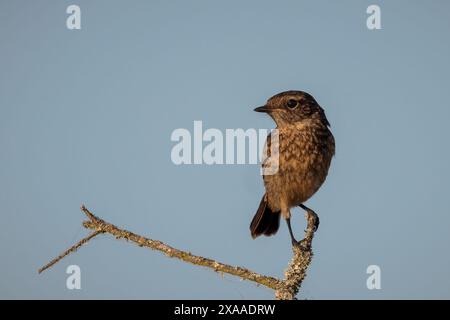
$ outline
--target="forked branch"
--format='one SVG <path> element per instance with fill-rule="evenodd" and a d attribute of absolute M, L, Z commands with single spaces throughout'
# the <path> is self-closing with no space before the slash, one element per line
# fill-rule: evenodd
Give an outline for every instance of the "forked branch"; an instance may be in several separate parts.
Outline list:
<path fill-rule="evenodd" d="M 230 274 L 265 286 L 276 291 L 274 296 L 278 299 L 295 299 L 302 282 L 306 275 L 306 271 L 311 261 L 313 255 L 311 246 L 314 233 L 315 217 L 311 215 L 307 215 L 308 224 L 305 233 L 305 237 L 300 244 L 293 246 L 293 256 L 285 272 L 285 279 L 283 280 L 268 276 L 259 274 L 248 269 L 237 266 L 233 266 L 226 264 L 204 257 L 194 255 L 189 252 L 180 250 L 172 247 L 160 241 L 150 239 L 118 227 L 99 218 L 92 213 L 83 205 L 81 209 L 89 220 L 83 222 L 84 227 L 93 231 L 90 234 L 38 270 L 40 273 L 51 267 L 65 257 L 74 252 L 93 238 L 100 234 L 107 233 L 111 234 L 117 239 L 125 239 L 133 242 L 139 246 L 161 251 L 166 255 L 170 257 L 179 259 L 192 264 L 206 267 L 212 269 L 217 272 Z"/>

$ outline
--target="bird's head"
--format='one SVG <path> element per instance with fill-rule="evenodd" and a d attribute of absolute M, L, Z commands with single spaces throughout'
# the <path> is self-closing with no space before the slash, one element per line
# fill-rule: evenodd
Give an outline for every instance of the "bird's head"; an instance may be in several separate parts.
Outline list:
<path fill-rule="evenodd" d="M 325 112 L 311 95 L 302 91 L 285 91 L 270 98 L 265 105 L 254 109 L 254 111 L 268 113 L 273 119 L 279 128 L 280 127 L 309 119 L 316 119 L 322 122 L 324 125 L 329 126 L 329 123 L 325 115 Z"/>

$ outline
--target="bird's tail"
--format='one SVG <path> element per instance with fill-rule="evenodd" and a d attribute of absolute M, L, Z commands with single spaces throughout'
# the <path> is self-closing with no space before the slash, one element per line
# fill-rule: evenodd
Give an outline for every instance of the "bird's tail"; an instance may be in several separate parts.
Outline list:
<path fill-rule="evenodd" d="M 267 203 L 266 195 L 264 195 L 261 201 L 258 209 L 250 225 L 251 237 L 255 238 L 262 234 L 266 236 L 270 236 L 274 234 L 278 231 L 280 218 L 280 211 L 274 212 L 270 209 Z"/>

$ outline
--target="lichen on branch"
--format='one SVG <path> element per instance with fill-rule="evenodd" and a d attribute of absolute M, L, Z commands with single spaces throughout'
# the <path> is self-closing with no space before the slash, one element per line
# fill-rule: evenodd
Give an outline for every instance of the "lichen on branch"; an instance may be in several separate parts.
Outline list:
<path fill-rule="evenodd" d="M 209 268 L 217 272 L 224 273 L 236 276 L 242 279 L 251 281 L 269 288 L 275 291 L 275 299 L 291 300 L 295 298 L 306 275 L 306 271 L 311 262 L 313 254 L 311 246 L 315 228 L 315 217 L 311 215 L 307 215 L 308 224 L 305 233 L 305 238 L 298 244 L 293 246 L 293 256 L 285 272 L 285 279 L 281 280 L 270 276 L 260 274 L 243 267 L 233 266 L 200 256 L 194 255 L 192 253 L 174 248 L 161 241 L 148 238 L 118 227 L 96 216 L 83 205 L 80 210 L 88 217 L 88 220 L 83 222 L 83 226 L 88 229 L 93 230 L 90 234 L 68 249 L 37 271 L 41 273 L 54 265 L 68 255 L 76 251 L 82 246 L 86 244 L 93 238 L 101 234 L 108 234 L 112 235 L 117 239 L 124 239 L 132 242 L 141 247 L 145 247 L 162 252 L 167 256 L 172 258 L 176 258 L 192 264 Z"/>

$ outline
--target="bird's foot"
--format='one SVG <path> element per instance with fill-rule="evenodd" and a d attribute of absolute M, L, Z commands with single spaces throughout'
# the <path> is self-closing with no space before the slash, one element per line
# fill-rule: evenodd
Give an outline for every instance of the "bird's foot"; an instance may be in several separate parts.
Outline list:
<path fill-rule="evenodd" d="M 320 222 L 319 216 L 312 210 L 308 208 L 305 213 L 306 219 L 309 225 L 310 220 L 312 220 L 313 227 L 313 231 L 316 232 L 318 229 Z"/>
<path fill-rule="evenodd" d="M 292 245 L 293 247 L 297 247 L 304 251 L 308 250 L 310 249 L 310 245 L 308 243 L 306 239 L 304 239 L 300 241 L 294 240 L 296 239 L 291 239 Z"/>
<path fill-rule="evenodd" d="M 312 210 L 307 212 L 309 216 L 313 221 L 313 229 L 315 233 L 318 229 L 320 222 L 319 216 L 313 211 Z"/>
<path fill-rule="evenodd" d="M 320 223 L 319 217 L 318 216 L 314 211 L 302 204 L 299 205 L 299 206 L 306 211 L 306 217 L 309 227 L 310 220 L 313 220 L 311 221 L 313 224 L 313 230 L 314 232 L 317 231 Z"/>

